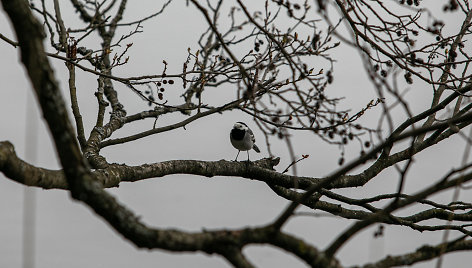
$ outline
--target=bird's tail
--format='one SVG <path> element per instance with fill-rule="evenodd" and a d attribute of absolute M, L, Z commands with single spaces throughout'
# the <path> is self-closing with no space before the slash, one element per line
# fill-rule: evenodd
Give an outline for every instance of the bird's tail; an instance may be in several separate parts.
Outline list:
<path fill-rule="evenodd" d="M 257 153 L 260 153 L 260 149 L 258 148 L 256 144 L 255 145 L 254 143 L 253 148 Z"/>

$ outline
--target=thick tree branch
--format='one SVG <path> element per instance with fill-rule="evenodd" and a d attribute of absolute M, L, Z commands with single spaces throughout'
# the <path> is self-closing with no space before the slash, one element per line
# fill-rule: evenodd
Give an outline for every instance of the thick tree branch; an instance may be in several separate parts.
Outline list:
<path fill-rule="evenodd" d="M 414 252 L 406 254 L 394 256 L 389 256 L 377 262 L 364 265 L 360 266 L 355 266 L 351 268 L 382 268 L 402 266 L 409 266 L 419 262 L 425 261 L 433 259 L 437 257 L 441 254 L 441 249 L 445 249 L 444 253 L 457 252 L 457 251 L 470 250 L 472 249 L 472 240 L 465 240 L 465 237 L 445 243 L 439 244 L 435 246 L 423 246 L 419 248 Z"/>
<path fill-rule="evenodd" d="M 39 100 L 45 118 L 53 135 L 56 146 L 72 196 L 88 205 L 108 222 L 120 233 L 139 247 L 150 248 L 158 248 L 175 251 L 201 251 L 209 253 L 218 253 L 224 256 L 224 252 L 228 245 L 240 247 L 250 243 L 266 243 L 277 244 L 297 255 L 304 256 L 309 252 L 316 257 L 320 257 L 316 251 L 302 241 L 287 235 L 281 237 L 279 233 L 271 228 L 249 228 L 238 231 L 218 231 L 198 233 L 188 233 L 175 230 L 160 230 L 147 227 L 130 211 L 119 203 L 110 195 L 103 190 L 100 184 L 93 182 L 94 176 L 90 171 L 84 159 L 81 155 L 77 142 L 73 137 L 73 130 L 67 117 L 67 113 L 64 113 L 65 105 L 56 82 L 54 81 L 52 72 L 42 46 L 43 35 L 39 24 L 32 15 L 26 1 L 3 0 L 2 4 L 13 22 L 18 38 L 22 54 L 22 58 Z M 11 151 L 12 147 L 5 143 L 5 147 Z"/>
<path fill-rule="evenodd" d="M 218 161 L 174 160 L 151 164 L 146 164 L 138 166 L 131 166 L 116 164 L 110 164 L 104 169 L 92 171 L 93 179 L 105 188 L 116 187 L 122 182 L 132 182 L 150 178 L 162 177 L 174 174 L 187 174 L 198 175 L 207 177 L 222 176 L 234 176 L 257 180 L 272 184 L 290 188 L 294 186 L 292 176 L 282 175 L 272 170 L 274 166 L 278 164 L 279 159 L 273 159 L 267 158 L 252 162 L 238 162 L 222 160 Z M 66 179 L 62 170 L 48 170 L 32 166 L 18 158 L 11 143 L 5 141 L 0 143 L 0 170 L 9 178 L 20 183 L 25 183 L 25 178 L 28 178 L 29 185 L 39 187 L 46 189 L 67 189 Z M 309 178 L 300 178 L 301 184 L 305 187 L 311 183 Z"/>
<path fill-rule="evenodd" d="M 408 198 L 399 200 L 396 199 L 391 202 L 387 206 L 363 220 L 355 223 L 349 228 L 340 234 L 330 245 L 325 251 L 326 255 L 333 256 L 340 248 L 343 245 L 354 235 L 361 230 L 375 222 L 378 222 L 383 215 L 387 215 L 400 208 L 404 207 L 427 197 L 433 194 L 449 188 L 454 187 L 462 183 L 472 180 L 472 173 L 470 172 L 466 174 L 458 176 L 451 180 L 451 176 L 461 172 L 470 167 L 470 165 L 462 168 L 451 171 L 437 182 L 412 195 Z"/>
<path fill-rule="evenodd" d="M 57 188 L 64 189 L 68 187 L 62 170 L 52 170 L 36 167 L 29 164 L 18 158 L 11 143 L 7 141 L 2 141 L 0 144 L 0 171 L 8 178 L 25 185 L 39 187 L 45 189 Z"/>

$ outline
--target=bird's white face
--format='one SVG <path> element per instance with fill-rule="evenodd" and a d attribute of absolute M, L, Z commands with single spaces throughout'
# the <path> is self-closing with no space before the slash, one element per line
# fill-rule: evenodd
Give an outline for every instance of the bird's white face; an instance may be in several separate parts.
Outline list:
<path fill-rule="evenodd" d="M 241 123 L 238 122 L 234 124 L 233 128 L 241 130 L 247 130 L 248 128 L 247 126 Z"/>

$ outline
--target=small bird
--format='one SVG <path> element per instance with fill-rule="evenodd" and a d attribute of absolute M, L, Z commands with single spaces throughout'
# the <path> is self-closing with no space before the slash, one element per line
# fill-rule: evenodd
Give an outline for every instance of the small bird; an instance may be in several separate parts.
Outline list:
<path fill-rule="evenodd" d="M 253 133 L 249 127 L 245 123 L 241 122 L 236 122 L 233 127 L 230 133 L 230 139 L 231 143 L 238 151 L 235 161 L 237 161 L 240 151 L 247 151 L 248 157 L 249 162 L 249 150 L 254 149 L 257 153 L 261 153 L 259 149 L 255 143 L 255 138 Z"/>

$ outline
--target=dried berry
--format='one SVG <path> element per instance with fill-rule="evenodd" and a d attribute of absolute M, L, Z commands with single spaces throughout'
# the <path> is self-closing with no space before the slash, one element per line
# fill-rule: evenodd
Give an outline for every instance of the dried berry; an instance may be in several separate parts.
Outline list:
<path fill-rule="evenodd" d="M 283 139 L 284 138 L 284 134 L 282 132 L 278 132 L 278 137 L 279 139 Z"/>
<path fill-rule="evenodd" d="M 413 82 L 412 78 L 412 74 L 409 72 L 407 72 L 404 76 L 405 79 L 408 84 L 412 84 Z"/>
<path fill-rule="evenodd" d="M 334 132 L 332 131 L 331 130 L 328 134 L 329 138 L 333 139 L 334 137 Z"/>
<path fill-rule="evenodd" d="M 327 74 L 327 80 L 328 84 L 331 84 L 333 81 L 333 76 L 331 71 L 328 71 Z"/>

